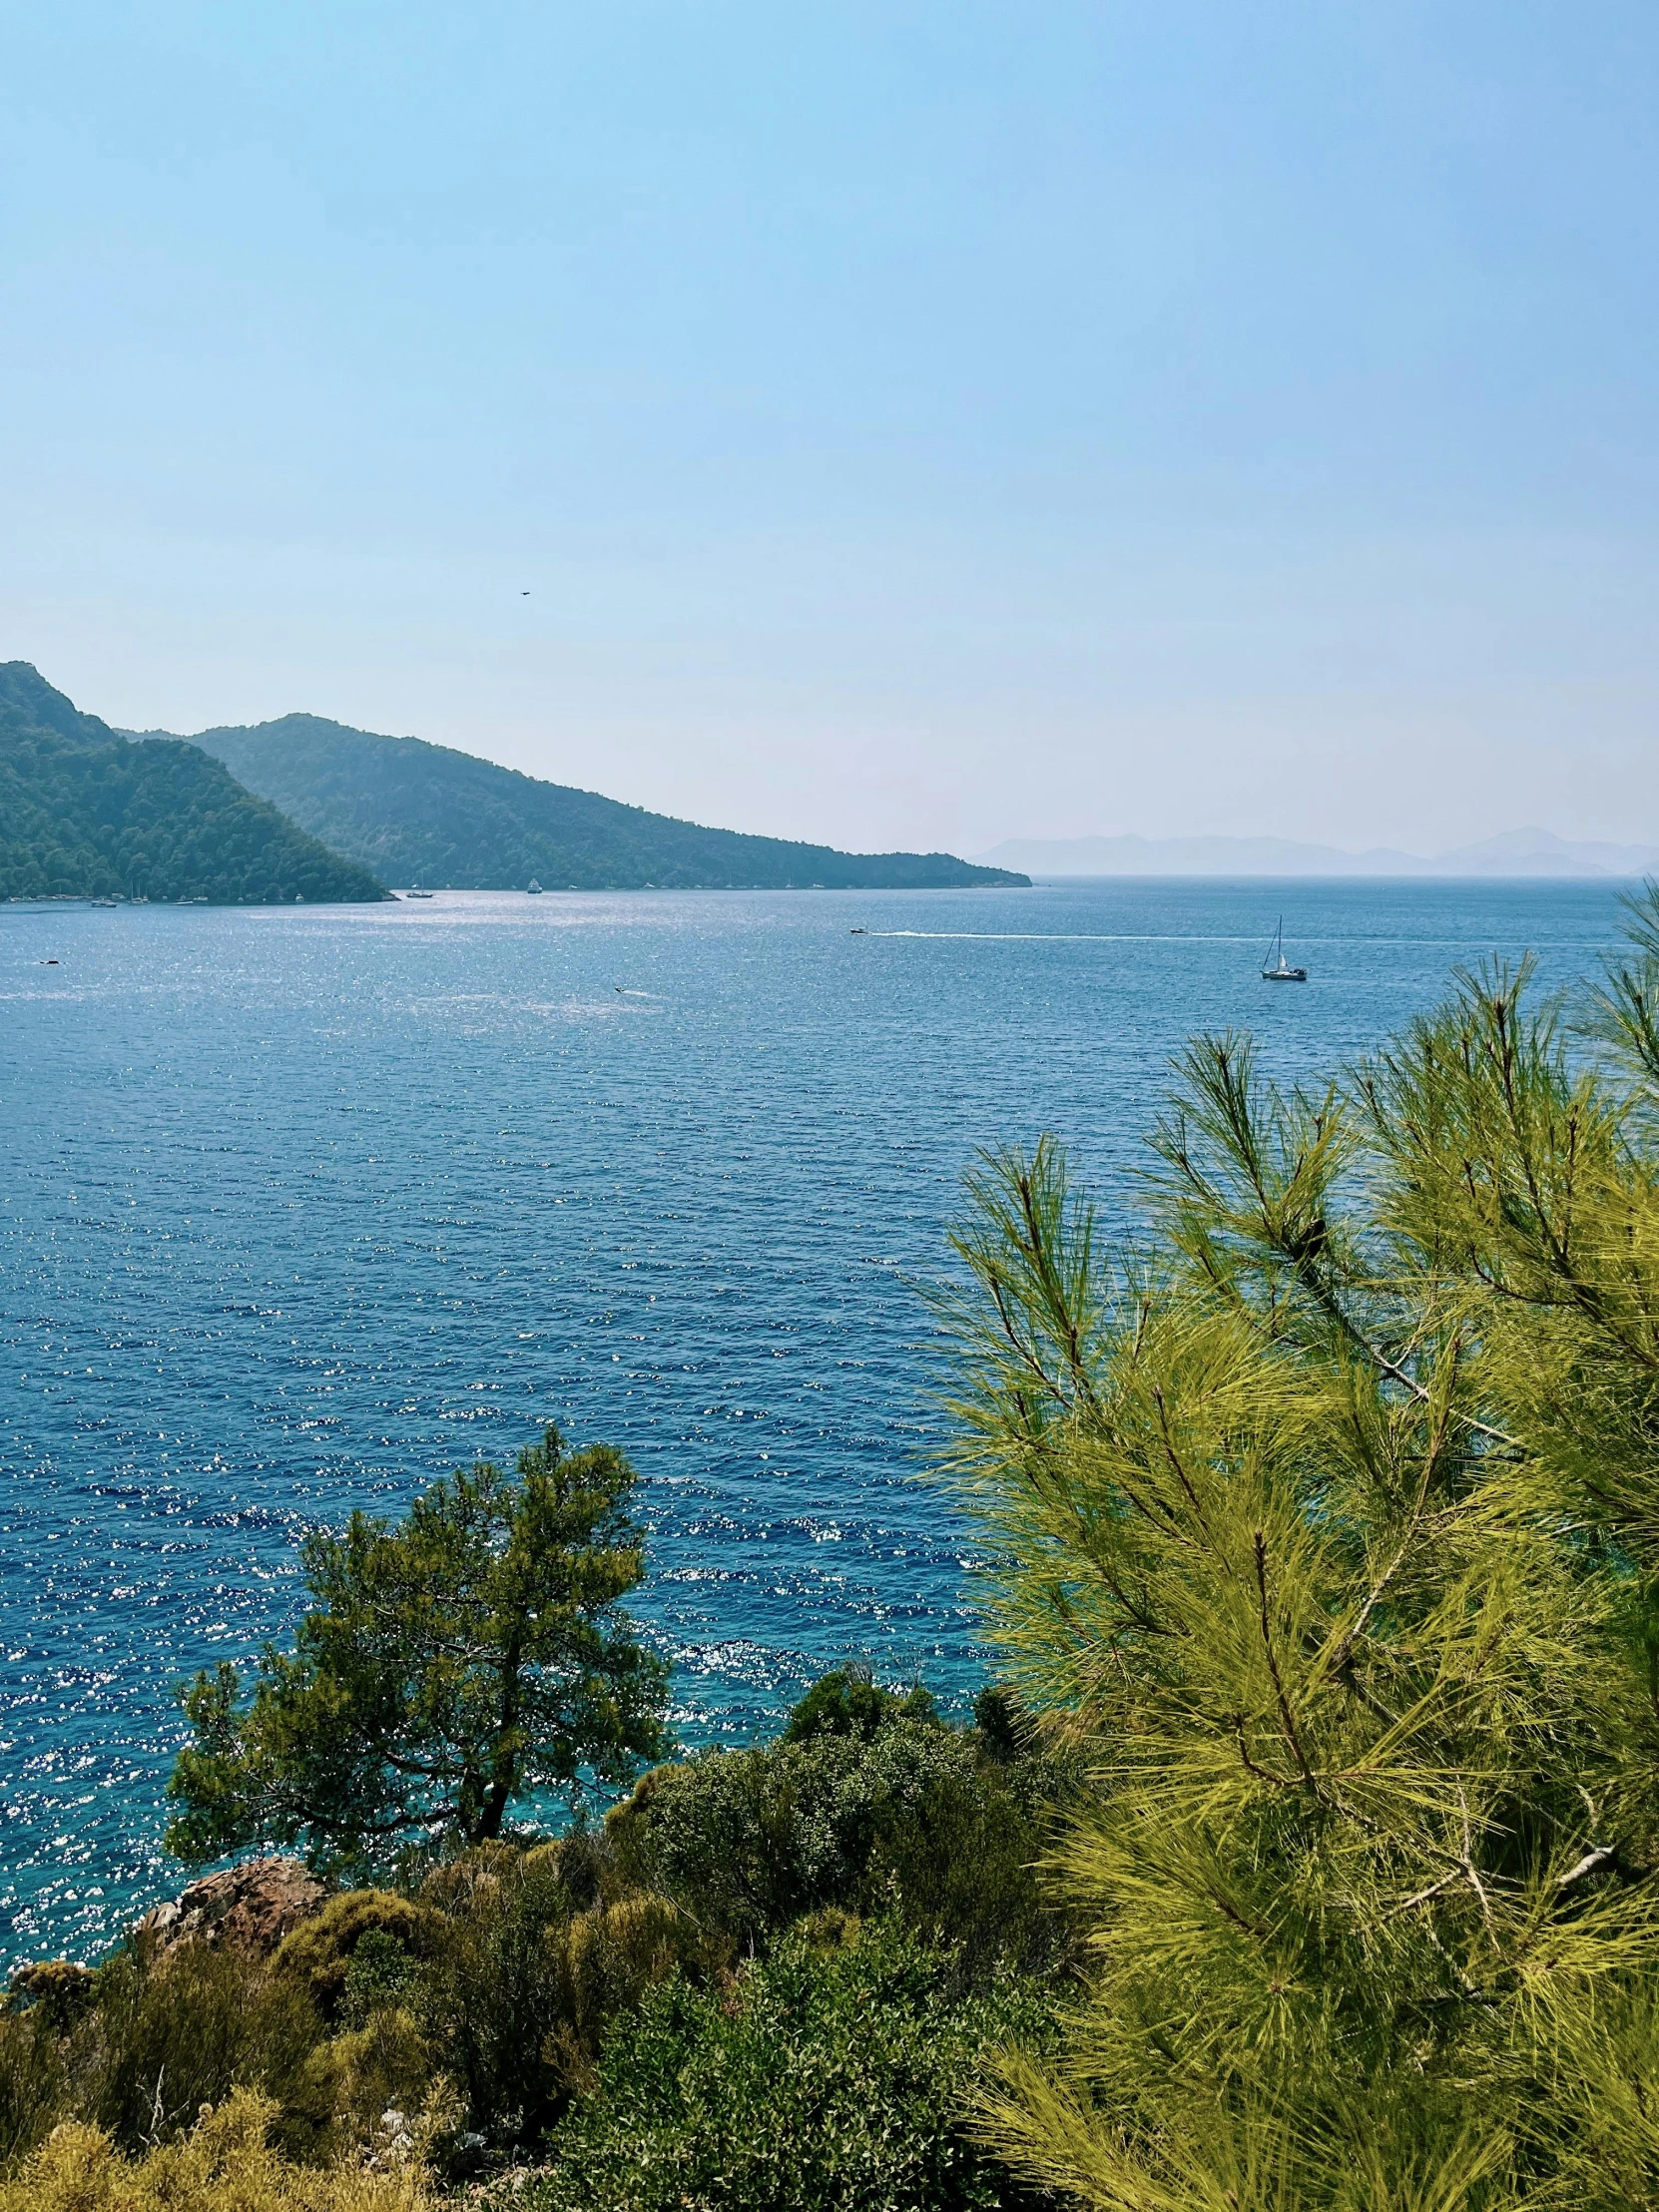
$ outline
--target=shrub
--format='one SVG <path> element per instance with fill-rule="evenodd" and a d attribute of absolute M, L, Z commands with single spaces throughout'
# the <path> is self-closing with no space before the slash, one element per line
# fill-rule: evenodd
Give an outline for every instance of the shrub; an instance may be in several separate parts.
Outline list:
<path fill-rule="evenodd" d="M 320 1913 L 291 1931 L 274 1956 L 275 1971 L 301 1986 L 324 2019 L 335 2018 L 356 1948 L 365 1936 L 373 1934 L 392 1941 L 405 1955 L 420 1956 L 432 1949 L 441 1924 L 436 1914 L 383 1889 L 346 1892 L 329 1900 Z"/>
<path fill-rule="evenodd" d="M 203 2115 L 189 2137 L 151 2151 L 138 2162 L 124 2161 L 108 2134 L 77 2122 L 60 2126 L 11 2183 L 0 2183 L 0 2212 L 422 2212 L 431 2200 L 417 2169 L 378 2174 L 359 2169 L 322 2173 L 290 2165 L 272 2149 L 267 2138 L 275 2107 L 247 2091 L 239 2091 L 219 2109 Z"/>
<path fill-rule="evenodd" d="M 782 1739 L 786 1743 L 801 1743 L 827 1733 L 870 1742 L 887 1721 L 899 1717 L 925 1722 L 937 1719 L 935 1703 L 925 1688 L 918 1684 L 902 1697 L 875 1685 L 862 1674 L 849 1669 L 833 1670 L 818 1680 L 791 1711 Z"/>
<path fill-rule="evenodd" d="M 1038 1951 L 1042 1911 L 1031 1867 L 1040 1850 L 1041 1828 L 994 1763 L 980 1758 L 972 1737 L 898 1712 L 889 1713 L 870 1736 L 826 1729 L 798 1741 L 734 1752 L 713 1750 L 678 1766 L 653 1770 L 607 1823 L 620 1863 L 742 1945 L 762 1944 L 802 1915 L 830 1906 L 866 1912 L 884 1904 L 941 1940 L 966 1943 L 975 1963 L 1010 1943 L 1018 1954 Z"/>
<path fill-rule="evenodd" d="M 727 1988 L 697 1991 L 678 1975 L 648 1992 L 636 2013 L 616 2026 L 600 2060 L 596 2092 L 576 2104 L 551 2138 L 552 2165 L 515 2200 L 545 2212 L 975 2212 L 1009 2202 L 1002 2180 L 955 2121 L 987 2045 L 1016 2032 L 1029 2039 L 1041 2033 L 1045 2004 L 1030 1983 L 1003 1982 L 989 1995 L 952 2003 L 942 1992 L 944 1961 L 936 1949 L 888 1925 L 856 1934 L 840 1924 L 826 1946 L 793 1936 Z"/>
<path fill-rule="evenodd" d="M 441 1936 L 411 1984 L 408 2000 L 466 2103 L 469 2124 L 499 2146 L 535 2140 L 562 2108 L 574 2086 L 588 2079 L 607 2023 L 654 1982 L 679 1969 L 697 1980 L 728 1952 L 670 1900 L 647 1894 L 617 1894 L 597 1840 L 580 1835 L 524 1853 L 505 1846 L 484 1847 L 437 1871 L 424 1886 L 423 1901 L 442 1910 Z"/>
<path fill-rule="evenodd" d="M 542 2042 L 561 2016 L 561 1944 L 575 1908 L 562 1879 L 558 1850 L 523 1852 L 503 1844 L 475 1850 L 435 1872 L 423 1889 L 423 1902 L 442 1913 L 444 1923 L 429 1963 L 422 1971 L 415 2003 L 424 2027 L 466 2102 L 472 2126 L 502 2145 L 540 2132 L 556 2110 L 559 2088 L 542 2053 Z"/>
<path fill-rule="evenodd" d="M 22 2015 L 0 2018 L 0 2172 L 5 2172 L 46 2138 L 64 2110 L 68 2086 L 59 2042 L 44 2011 L 36 2009 Z"/>
<path fill-rule="evenodd" d="M 350 2029 L 359 2029 L 381 2012 L 399 2007 L 409 1992 L 416 1970 L 408 1949 L 384 1931 L 370 1929 L 363 1934 L 353 1950 L 348 1963 L 339 2007 L 341 2018 Z"/>
<path fill-rule="evenodd" d="M 954 1767 L 931 1775 L 913 1796 L 889 1799 L 877 1812 L 869 1856 L 853 1900 L 867 1913 L 885 1902 L 905 1925 L 950 1948 L 957 1976 L 972 1985 L 1004 1962 L 1026 1972 L 1054 1966 L 1070 1948 L 1070 1922 L 1043 1897 L 1035 1867 L 1043 1831 L 996 1768 L 965 1758 Z"/>
<path fill-rule="evenodd" d="M 543 2055 L 564 2087 L 592 2086 L 595 2061 L 608 2026 L 616 2016 L 637 2007 L 648 1989 L 679 1971 L 701 1980 L 714 1965 L 726 1962 L 726 1948 L 703 1934 L 692 1919 L 667 1899 L 643 1893 L 591 1909 L 571 1920 L 559 1948 L 561 2019 L 543 2042 Z"/>
<path fill-rule="evenodd" d="M 982 1688 L 973 1701 L 974 1724 L 985 1756 L 1002 1766 L 1014 1766 L 1027 1755 L 1033 1739 L 1032 1724 L 1014 1694 L 1004 1685 L 993 1683 Z"/>
<path fill-rule="evenodd" d="M 64 1958 L 24 1964 L 14 1970 L 10 1981 L 11 2008 L 18 2010 L 39 2008 L 44 2023 L 57 2032 L 66 2032 L 83 2016 L 95 1999 L 96 1977 L 90 1968 Z"/>
<path fill-rule="evenodd" d="M 360 2026 L 322 2041 L 309 2056 L 302 2080 L 289 2091 L 286 2107 L 275 2125 L 278 2140 L 302 2140 L 309 2159 L 319 2163 L 351 2162 L 388 2147 L 410 2148 L 417 2131 L 448 2142 L 457 2118 L 432 2048 L 415 2017 L 404 2007 L 391 2004 L 376 2007 Z"/>
<path fill-rule="evenodd" d="M 202 2106 L 220 2106 L 236 2088 L 253 2087 L 282 2101 L 295 2090 L 310 2054 L 323 2036 L 323 2024 L 307 1994 L 292 1980 L 241 1954 L 190 1943 L 150 1968 L 129 1949 L 120 1950 L 98 1971 L 95 2051 L 85 2098 L 87 2115 L 127 2151 L 166 2140 L 192 2124 Z"/>

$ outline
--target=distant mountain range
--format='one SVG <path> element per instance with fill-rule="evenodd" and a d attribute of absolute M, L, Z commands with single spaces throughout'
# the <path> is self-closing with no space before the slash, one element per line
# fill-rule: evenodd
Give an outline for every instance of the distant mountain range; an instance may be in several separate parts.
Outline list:
<path fill-rule="evenodd" d="M 25 662 L 0 664 L 0 898 L 71 896 L 251 903 L 375 901 L 388 895 L 370 871 L 328 849 L 268 802 L 245 789 L 217 758 L 180 741 L 140 745 L 79 710 Z"/>
<path fill-rule="evenodd" d="M 1659 845 L 1566 840 L 1538 829 L 1517 830 L 1428 857 L 1381 846 L 1356 853 L 1329 845 L 1266 837 L 1208 836 L 1151 840 L 1134 834 L 1066 839 L 1009 839 L 980 856 L 980 861 L 1044 876 L 1163 875 L 1271 876 L 1488 876 L 1636 878 L 1659 872 Z"/>
<path fill-rule="evenodd" d="M 665 888 L 900 888 L 1017 885 L 1029 881 L 1022 872 L 934 853 L 852 854 L 824 846 L 700 827 L 569 787 L 543 782 L 467 754 L 417 740 L 377 735 L 297 713 L 260 726 L 208 729 L 190 740 L 326 844 L 389 883 L 434 888 L 523 888 L 534 878 L 546 889 Z M 167 733 L 134 734 L 161 743 Z"/>

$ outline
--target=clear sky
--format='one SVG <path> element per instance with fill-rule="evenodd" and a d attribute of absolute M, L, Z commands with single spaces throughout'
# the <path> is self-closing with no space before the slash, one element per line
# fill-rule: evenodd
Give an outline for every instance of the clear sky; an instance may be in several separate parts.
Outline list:
<path fill-rule="evenodd" d="M 189 730 L 302 709 L 437 740 L 675 814 L 851 845 L 980 848 L 1007 834 L 1266 832 L 1430 849 L 1532 822 L 1569 835 L 1659 839 L 1659 7 L 1611 0 L 1239 0 L 599 3 L 0 0 L 0 645 L 113 723 Z"/>

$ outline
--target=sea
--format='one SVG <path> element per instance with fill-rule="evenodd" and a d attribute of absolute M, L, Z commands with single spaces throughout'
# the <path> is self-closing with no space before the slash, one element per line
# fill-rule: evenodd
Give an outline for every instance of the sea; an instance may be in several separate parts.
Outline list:
<path fill-rule="evenodd" d="M 988 1667 L 977 1629 L 974 1533 L 930 1469 L 944 1426 L 942 1350 L 922 1292 L 952 1273 L 947 1238 L 976 1149 L 1058 1135 L 1113 1235 L 1132 1235 L 1147 1131 L 1191 1033 L 1245 1027 L 1286 1080 L 1335 1074 L 1440 995 L 1458 965 L 1535 951 L 1546 985 L 1593 972 L 1617 935 L 1617 886 L 1579 883 L 1110 880 L 956 892 L 456 893 L 366 908 L 0 907 L 0 1957 L 99 1954 L 138 1911 L 181 1885 L 160 1845 L 183 1679 L 288 1632 L 303 1604 L 296 1543 L 357 1505 L 392 1516 L 431 1477 L 483 1455 L 504 1463 L 545 1424 L 624 1447 L 639 1469 L 650 1569 L 633 1609 L 674 1668 L 674 1725 L 686 1746 L 763 1734 L 818 1673 L 851 1658 L 963 1711 Z M 1269 986 L 1258 973 L 1279 920 L 1306 986 Z"/>

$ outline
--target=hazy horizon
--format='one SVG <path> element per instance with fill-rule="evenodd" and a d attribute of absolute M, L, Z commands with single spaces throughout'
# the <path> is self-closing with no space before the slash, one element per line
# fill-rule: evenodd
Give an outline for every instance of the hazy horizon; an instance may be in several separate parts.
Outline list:
<path fill-rule="evenodd" d="M 72 1 L 10 22 L 1 299 L 18 342 L 1 363 L 0 645 L 112 725 L 190 732 L 301 712 L 434 742 L 685 819 L 855 848 L 983 851 L 1013 837 L 1246 835 L 1432 853 L 1535 823 L 1567 840 L 1659 841 L 1655 334 L 1659 18 L 1637 6 L 1313 8 L 868 5 L 799 10 L 390 5 L 224 12 L 183 1 L 129 14 Z"/>
<path fill-rule="evenodd" d="M 1338 872 L 1352 875 L 1409 873 L 1416 862 L 1427 872 L 1456 872 L 1455 863 L 1478 855 L 1483 862 L 1473 873 L 1502 873 L 1501 860 L 1545 858 L 1548 846 L 1560 846 L 1564 865 L 1522 867 L 1519 872 L 1593 877 L 1597 874 L 1643 875 L 1659 867 L 1659 844 L 1637 848 L 1623 841 L 1563 840 L 1543 827 L 1526 825 L 1441 852 L 1411 852 L 1377 846 L 1354 848 L 1227 834 L 1146 839 L 1137 832 L 1099 832 L 1052 839 L 1010 837 L 985 850 L 960 855 L 980 863 L 1056 876 L 1082 876 L 1138 872 L 1133 866 L 1088 866 L 1079 856 L 1086 847 L 1142 847 L 1156 874 L 1315 874 L 1331 871 L 1320 862 L 1340 861 Z M 192 731 L 118 729 L 118 734 L 137 739 L 182 738 L 192 742 L 246 725 L 217 723 Z M 1213 855 L 1190 865 L 1175 864 L 1171 855 L 1190 853 L 1196 847 L 1213 848 Z M 356 732 L 366 736 L 423 742 L 412 733 Z M 270 728 L 287 719 L 314 719 L 297 710 L 294 717 L 276 717 L 254 728 Z M 1263 863 L 1270 850 L 1291 864 L 1275 867 Z M 1592 852 L 1602 864 L 1570 865 L 1573 856 L 1587 863 Z"/>
<path fill-rule="evenodd" d="M 1147 839 L 1135 833 L 1044 840 L 1012 838 L 968 856 L 982 863 L 1023 870 L 1040 879 L 1103 879 L 1113 876 L 1246 876 L 1285 880 L 1303 877 L 1381 878 L 1422 876 L 1470 879 L 1508 877 L 1570 880 L 1618 879 L 1628 882 L 1659 874 L 1659 844 L 1564 839 L 1535 827 L 1516 829 L 1449 849 L 1427 852 L 1376 846 L 1355 849 L 1286 839 L 1218 836 Z"/>

